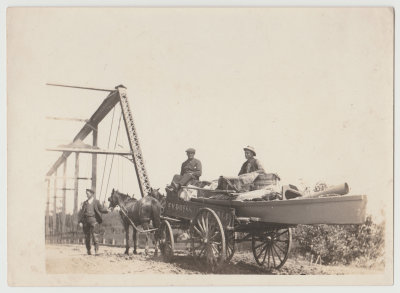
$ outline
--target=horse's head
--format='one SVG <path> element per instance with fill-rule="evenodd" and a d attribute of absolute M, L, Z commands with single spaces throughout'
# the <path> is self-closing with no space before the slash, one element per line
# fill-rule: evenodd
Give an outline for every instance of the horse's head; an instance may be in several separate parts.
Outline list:
<path fill-rule="evenodd" d="M 109 208 L 110 208 L 113 210 L 118 204 L 119 206 L 120 198 L 118 190 L 114 190 L 114 188 L 111 193 L 111 195 L 108 199 L 109 203 Z"/>
<path fill-rule="evenodd" d="M 131 198 L 128 194 L 124 194 L 120 192 L 117 190 L 113 189 L 111 195 L 108 199 L 109 203 L 109 208 L 111 208 L 113 210 L 117 205 L 120 206 L 122 205 L 123 206 L 128 202 L 133 200 L 133 201 L 137 200 L 132 197 Z"/>
<path fill-rule="evenodd" d="M 155 189 L 154 188 L 150 188 L 149 196 L 156 198 L 158 200 L 164 196 L 159 192 L 159 188 Z"/>
<path fill-rule="evenodd" d="M 166 197 L 162 194 L 159 192 L 159 188 L 155 189 L 151 188 L 150 191 L 149 196 L 150 196 L 158 200 L 163 208 L 165 207 L 166 203 Z"/>

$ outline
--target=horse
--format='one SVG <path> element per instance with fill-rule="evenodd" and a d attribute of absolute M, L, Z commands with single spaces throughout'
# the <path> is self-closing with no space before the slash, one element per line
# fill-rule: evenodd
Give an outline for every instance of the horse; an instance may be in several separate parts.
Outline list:
<path fill-rule="evenodd" d="M 160 224 L 161 206 L 158 200 L 150 196 L 146 196 L 138 200 L 135 199 L 126 194 L 121 193 L 117 190 L 113 189 L 111 195 L 108 199 L 110 208 L 113 209 L 118 205 L 121 210 L 119 211 L 124 228 L 126 237 L 126 245 L 125 254 L 129 256 L 129 226 L 132 225 L 131 220 L 135 226 L 141 225 L 144 230 L 148 230 L 150 226 L 150 221 L 152 221 L 154 228 L 159 228 Z M 137 255 L 137 235 L 136 237 L 137 230 L 133 226 L 133 235 L 134 249 L 133 253 Z M 155 255 L 158 255 L 158 233 L 155 233 Z M 146 233 L 145 255 L 149 254 L 148 253 L 149 233 Z"/>

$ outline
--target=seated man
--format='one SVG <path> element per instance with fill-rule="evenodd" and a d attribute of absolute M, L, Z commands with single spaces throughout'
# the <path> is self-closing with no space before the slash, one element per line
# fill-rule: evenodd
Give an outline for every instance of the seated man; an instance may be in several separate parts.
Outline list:
<path fill-rule="evenodd" d="M 194 181 L 198 181 L 202 173 L 202 166 L 199 160 L 194 158 L 195 153 L 195 149 L 190 148 L 186 150 L 188 159 L 182 163 L 180 175 L 175 175 L 172 180 L 171 185 L 167 189 L 172 189 L 178 190 L 181 186 L 185 186 L 192 183 Z"/>
<path fill-rule="evenodd" d="M 263 167 L 259 161 L 255 158 L 256 154 L 254 147 L 248 146 L 244 148 L 246 160 L 242 166 L 238 175 L 246 174 L 249 173 L 257 171 L 259 173 L 263 173 L 265 172 Z"/>

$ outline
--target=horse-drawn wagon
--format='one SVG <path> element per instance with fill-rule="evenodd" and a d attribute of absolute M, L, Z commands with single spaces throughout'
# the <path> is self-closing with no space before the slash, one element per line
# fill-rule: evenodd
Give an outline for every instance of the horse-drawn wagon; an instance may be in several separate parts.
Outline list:
<path fill-rule="evenodd" d="M 174 234 L 176 229 L 189 231 L 190 251 L 196 261 L 204 261 L 214 270 L 218 269 L 225 261 L 229 261 L 235 253 L 235 243 L 250 241 L 254 258 L 258 265 L 271 269 L 279 269 L 285 264 L 290 251 L 292 239 L 292 228 L 299 224 L 356 224 L 363 223 L 365 217 L 366 195 L 339 195 L 348 192 L 348 186 L 345 184 L 315 195 L 307 197 L 292 197 L 290 192 L 297 191 L 288 189 L 282 191 L 283 196 L 274 200 L 247 201 L 237 200 L 237 193 L 231 191 L 211 190 L 192 187 L 201 193 L 202 197 L 196 197 L 185 200 L 180 197 L 178 191 L 167 191 L 166 202 L 160 229 L 160 251 L 168 261 L 174 254 L 174 249 L 176 238 Z M 216 194 L 225 195 L 219 200 Z M 192 188 L 183 186 L 183 190 Z"/>

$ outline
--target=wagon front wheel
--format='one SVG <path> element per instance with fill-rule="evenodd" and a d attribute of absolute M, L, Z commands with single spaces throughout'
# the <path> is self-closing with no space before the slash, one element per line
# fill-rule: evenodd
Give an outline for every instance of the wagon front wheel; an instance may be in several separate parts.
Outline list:
<path fill-rule="evenodd" d="M 199 261 L 204 258 L 206 262 L 212 271 L 216 271 L 220 268 L 226 257 L 226 245 L 224 231 L 220 220 L 217 214 L 212 210 L 208 208 L 204 208 L 199 210 L 198 214 L 192 219 L 190 227 L 191 245 L 192 253 L 196 261 Z"/>
<path fill-rule="evenodd" d="M 163 257 L 165 261 L 169 261 L 173 258 L 174 252 L 174 239 L 172 229 L 168 221 L 164 220 L 161 225 L 160 228 L 160 250 Z"/>
<path fill-rule="evenodd" d="M 283 229 L 274 229 L 257 233 L 252 234 L 252 249 L 254 257 L 258 265 L 264 266 L 268 269 L 278 269 L 282 267 L 286 261 L 290 250 L 291 242 L 291 228 L 285 228 Z"/>

